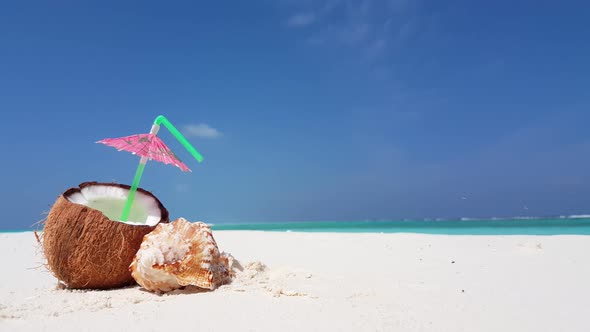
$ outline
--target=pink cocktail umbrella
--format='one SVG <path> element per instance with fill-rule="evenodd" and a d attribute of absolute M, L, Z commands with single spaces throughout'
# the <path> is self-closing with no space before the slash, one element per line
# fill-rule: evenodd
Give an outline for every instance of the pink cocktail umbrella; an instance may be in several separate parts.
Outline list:
<path fill-rule="evenodd" d="M 140 182 L 143 171 L 148 160 L 155 160 L 167 164 L 175 165 L 185 172 L 190 170 L 163 142 L 157 135 L 161 124 L 163 124 L 171 133 L 193 156 L 200 163 L 203 158 L 200 154 L 186 139 L 164 116 L 161 115 L 156 118 L 149 134 L 140 134 L 117 138 L 109 138 L 96 142 L 117 148 L 120 151 L 127 151 L 132 153 L 141 157 L 128 197 L 121 216 L 121 221 L 126 222 L 134 200 L 135 194 Z"/>
<path fill-rule="evenodd" d="M 117 138 L 107 138 L 97 142 L 113 147 L 121 151 L 127 151 L 139 156 L 148 158 L 148 160 L 155 160 L 167 164 L 171 164 L 180 168 L 184 172 L 191 171 L 165 144 L 156 134 L 149 134 L 140 134 Z"/>

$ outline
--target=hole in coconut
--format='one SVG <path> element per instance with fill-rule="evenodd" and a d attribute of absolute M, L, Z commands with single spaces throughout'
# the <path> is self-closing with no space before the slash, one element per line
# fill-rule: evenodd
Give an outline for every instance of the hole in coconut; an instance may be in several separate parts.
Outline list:
<path fill-rule="evenodd" d="M 80 191 L 72 193 L 66 197 L 69 201 L 86 206 L 101 211 L 105 216 L 111 220 L 121 222 L 120 218 L 130 190 L 114 185 L 91 185 L 82 187 Z M 127 222 L 129 224 L 155 226 L 161 219 L 161 213 L 158 202 L 153 196 L 137 191 Z"/>

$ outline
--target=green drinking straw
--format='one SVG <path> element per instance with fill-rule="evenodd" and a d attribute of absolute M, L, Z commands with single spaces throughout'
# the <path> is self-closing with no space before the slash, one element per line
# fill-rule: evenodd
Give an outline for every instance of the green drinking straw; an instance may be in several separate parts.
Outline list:
<path fill-rule="evenodd" d="M 199 163 L 203 160 L 202 156 L 188 141 L 163 115 L 159 115 L 155 120 L 152 126 L 150 134 L 158 135 L 157 134 L 162 123 L 169 131 L 191 154 Z M 142 157 L 136 171 L 130 191 L 121 216 L 121 221 L 126 222 L 128 218 L 143 172 L 148 159 L 147 157 Z"/>

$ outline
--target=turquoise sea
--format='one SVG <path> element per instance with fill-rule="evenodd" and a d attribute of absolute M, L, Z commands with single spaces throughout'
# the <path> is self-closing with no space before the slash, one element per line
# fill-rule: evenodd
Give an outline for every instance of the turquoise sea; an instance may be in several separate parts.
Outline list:
<path fill-rule="evenodd" d="M 211 225 L 213 230 L 245 230 L 287 232 L 326 232 L 349 233 L 413 233 L 459 235 L 590 235 L 590 216 L 582 217 L 534 218 L 499 219 L 470 219 L 448 220 L 392 221 L 344 221 L 310 222 L 264 223 L 216 224 Z M 21 232 L 34 230 L 34 228 L 22 230 L 4 230 L 0 232 Z"/>
<path fill-rule="evenodd" d="M 289 232 L 328 232 L 351 233 L 414 233 L 460 235 L 563 235 L 567 234 L 582 235 L 590 235 L 590 217 L 578 218 L 569 218 L 544 218 L 473 220 L 433 220 L 411 221 L 351 221 L 329 222 L 306 222 L 272 223 L 226 224 L 213 224 L 213 230 L 247 230 Z"/>

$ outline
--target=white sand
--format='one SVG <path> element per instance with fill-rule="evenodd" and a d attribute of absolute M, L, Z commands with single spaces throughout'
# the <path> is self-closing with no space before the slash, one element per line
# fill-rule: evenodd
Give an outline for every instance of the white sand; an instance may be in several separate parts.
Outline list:
<path fill-rule="evenodd" d="M 32 233 L 0 234 L 0 249 L 3 261 L 0 277 L 0 331 L 164 331 L 366 331 L 590 331 L 590 236 L 450 236 L 407 234 L 355 234 L 239 232 L 221 231 L 214 233 L 221 250 L 230 252 L 246 267 L 233 283 L 212 292 L 200 292 L 190 289 L 160 296 L 143 291 L 138 287 L 107 291 L 78 291 L 56 290 L 56 280 L 42 266 L 43 261 Z M 247 262 L 261 262 L 269 266 L 265 271 L 260 264 Z"/>

